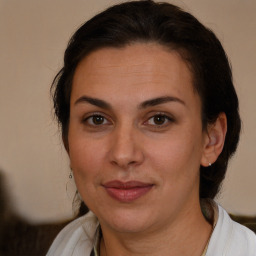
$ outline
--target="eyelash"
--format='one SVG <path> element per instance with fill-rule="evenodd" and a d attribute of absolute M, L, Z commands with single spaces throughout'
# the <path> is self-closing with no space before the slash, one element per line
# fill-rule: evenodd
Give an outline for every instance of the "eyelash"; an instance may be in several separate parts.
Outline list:
<path fill-rule="evenodd" d="M 159 129 L 163 128 L 167 126 L 171 123 L 175 122 L 174 118 L 171 117 L 163 113 L 156 113 L 148 118 L 143 124 L 144 125 L 148 125 L 152 128 Z M 102 128 L 102 126 L 105 126 L 110 125 L 114 122 L 108 120 L 110 120 L 110 119 L 105 117 L 102 113 L 94 113 L 89 116 L 82 119 L 82 123 L 94 128 Z M 155 121 L 153 125 L 152 123 L 151 125 L 150 120 L 157 121 L 153 119 L 156 118 L 163 118 L 164 120 L 165 121 L 161 124 L 156 124 Z M 95 124 L 94 120 L 93 119 L 96 118 L 101 118 L 103 121 L 103 123 Z"/>
<path fill-rule="evenodd" d="M 86 124 L 92 127 L 101 127 L 102 125 L 106 126 L 104 125 L 110 125 L 105 123 L 106 121 L 109 122 L 111 121 L 108 121 L 108 117 L 107 119 L 103 114 L 99 113 L 94 113 L 89 116 L 85 118 L 83 118 L 82 123 Z M 97 124 L 93 123 L 93 118 L 101 118 L 103 119 L 103 123 Z M 91 124 L 90 122 L 91 120 Z"/>
<path fill-rule="evenodd" d="M 161 113 L 156 113 L 158 114 L 155 114 L 148 119 L 147 120 L 145 123 L 147 123 L 151 126 L 158 129 L 158 128 L 162 128 L 168 126 L 170 122 L 171 123 L 174 122 L 174 119 L 171 117 L 165 114 Z M 164 122 L 160 124 L 155 124 L 157 123 L 151 124 L 148 122 L 151 120 L 157 121 L 153 119 L 155 119 L 156 118 L 163 118 L 164 120 Z"/>

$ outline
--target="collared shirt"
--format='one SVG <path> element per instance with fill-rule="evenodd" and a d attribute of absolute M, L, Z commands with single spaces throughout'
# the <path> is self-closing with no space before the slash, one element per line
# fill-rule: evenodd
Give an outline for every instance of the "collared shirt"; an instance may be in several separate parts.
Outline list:
<path fill-rule="evenodd" d="M 212 225 L 212 230 L 211 236 L 217 223 L 218 219 L 218 215 L 219 215 L 218 211 L 218 207 L 216 203 L 213 202 L 215 201 L 209 200 L 201 200 L 201 206 L 202 212 L 207 221 Z M 201 256 L 206 256 L 206 255 L 208 248 L 211 237 L 210 235 L 210 237 L 207 243 Z"/>

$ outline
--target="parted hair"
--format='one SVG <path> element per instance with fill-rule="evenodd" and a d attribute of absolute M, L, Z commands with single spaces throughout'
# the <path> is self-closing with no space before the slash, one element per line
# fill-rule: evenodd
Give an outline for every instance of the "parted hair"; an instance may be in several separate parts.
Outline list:
<path fill-rule="evenodd" d="M 200 198 L 214 198 L 219 191 L 222 182 L 225 176 L 228 164 L 230 158 L 236 150 L 239 139 L 241 124 L 239 113 L 238 98 L 233 84 L 231 68 L 225 52 L 220 42 L 212 31 L 204 26 L 191 14 L 174 5 L 167 3 L 159 3 L 149 0 L 131 1 L 115 5 L 98 14 L 81 26 L 74 34 L 70 40 L 65 53 L 63 67 L 56 76 L 51 87 L 56 117 L 61 127 L 63 140 L 66 147 L 68 150 L 68 143 L 67 138 L 68 134 L 70 107 L 70 98 L 74 73 L 81 60 L 90 53 L 98 49 L 106 47 L 123 47 L 136 42 L 153 42 L 163 46 L 168 49 L 177 51 L 187 64 L 191 71 L 193 76 L 193 84 L 195 91 L 199 94 L 202 104 L 202 121 L 203 129 L 216 121 L 220 113 L 225 113 L 227 117 L 227 127 L 228 127 L 223 150 L 216 162 L 209 167 L 200 166 Z"/>

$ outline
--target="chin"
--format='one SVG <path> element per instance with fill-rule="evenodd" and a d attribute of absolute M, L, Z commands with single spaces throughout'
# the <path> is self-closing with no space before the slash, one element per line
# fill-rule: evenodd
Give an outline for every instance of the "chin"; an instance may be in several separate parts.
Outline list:
<path fill-rule="evenodd" d="M 132 209 L 126 210 L 128 209 L 122 210 L 118 209 L 120 210 L 114 211 L 115 210 L 110 211 L 110 215 L 109 215 L 105 213 L 103 218 L 98 217 L 100 218 L 99 219 L 101 226 L 106 226 L 117 232 L 126 233 L 137 233 L 142 232 L 146 230 L 152 226 L 152 216 L 146 213 L 144 213 L 140 211 Z"/>

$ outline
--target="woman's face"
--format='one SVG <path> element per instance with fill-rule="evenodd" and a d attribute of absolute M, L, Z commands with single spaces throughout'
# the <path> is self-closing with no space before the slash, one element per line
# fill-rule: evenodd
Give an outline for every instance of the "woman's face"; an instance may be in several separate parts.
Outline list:
<path fill-rule="evenodd" d="M 199 169 L 203 156 L 207 137 L 202 128 L 201 117 L 201 102 L 192 85 L 192 75 L 186 64 L 175 51 L 169 51 L 157 44 L 142 44 L 137 43 L 123 48 L 106 48 L 95 51 L 85 58 L 78 66 L 75 73 L 72 88 L 70 107 L 70 118 L 68 139 L 70 160 L 78 190 L 86 204 L 98 217 L 102 226 L 120 232 L 137 232 L 157 229 L 173 222 L 192 213 L 199 200 Z"/>

